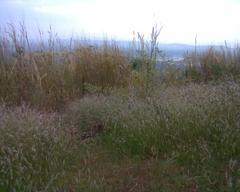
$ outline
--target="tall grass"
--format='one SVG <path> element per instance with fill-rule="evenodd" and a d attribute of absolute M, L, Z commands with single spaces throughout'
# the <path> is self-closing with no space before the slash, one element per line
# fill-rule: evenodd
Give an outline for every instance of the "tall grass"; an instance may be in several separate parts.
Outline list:
<path fill-rule="evenodd" d="M 1 58 L 0 69 L 0 94 L 3 101 L 12 104 L 18 104 L 25 102 L 43 109 L 58 109 L 66 102 L 72 99 L 81 97 L 88 92 L 88 85 L 99 88 L 103 92 L 112 87 L 119 87 L 127 85 L 129 76 L 129 62 L 127 57 L 120 49 L 115 42 L 106 41 L 101 45 L 91 45 L 87 42 L 78 44 L 79 41 L 69 41 L 70 47 L 66 48 L 66 43 L 63 44 L 50 27 L 47 43 L 43 40 L 36 43 L 30 42 L 24 23 L 20 23 L 19 30 L 10 24 L 7 29 L 6 33 L 2 32 L 0 40 L 0 53 Z M 42 38 L 40 32 L 40 40 Z"/>
<path fill-rule="evenodd" d="M 138 71 L 140 82 L 137 84 L 145 95 L 147 95 L 151 93 L 152 89 L 153 81 L 156 76 L 156 70 L 157 60 L 160 54 L 158 38 L 162 29 L 162 27 L 160 28 L 156 25 L 151 28 L 153 29 L 152 30 L 150 36 L 150 41 L 146 40 L 145 34 L 142 34 L 138 32 L 137 35 L 138 40 L 136 43 L 135 37 L 134 35 L 133 43 L 133 47 L 137 48 L 134 55 L 133 54 L 132 65 L 133 70 L 134 70 Z"/>
<path fill-rule="evenodd" d="M 43 40 L 42 31 L 37 43 L 30 41 L 24 23 L 20 23 L 19 30 L 10 24 L 0 36 L 0 175 L 0 191 L 190 191 L 240 191 L 240 141 L 240 120 L 239 47 L 230 48 L 226 45 L 220 49 L 215 47 L 201 53 L 196 52 L 185 57 L 186 66 L 180 69 L 170 63 L 161 73 L 155 69 L 157 62 L 159 28 L 153 27 L 150 43 L 145 40 L 143 35 L 139 35 L 139 48 L 136 52 L 127 54 L 113 41 L 106 41 L 100 45 L 87 42 L 70 39 L 69 44 L 60 40 L 50 26 L 48 41 Z"/>
<path fill-rule="evenodd" d="M 225 46 L 217 47 L 212 47 L 210 48 L 206 51 L 198 53 L 196 52 L 186 56 L 187 67 L 186 70 L 186 75 L 187 79 L 195 81 L 205 81 L 205 82 L 213 80 L 220 80 L 232 78 L 234 79 L 239 78 L 240 70 L 240 50 L 238 44 L 234 47 L 228 47 L 226 43 Z"/>
<path fill-rule="evenodd" d="M 163 72 L 156 71 L 156 66 L 159 53 L 158 39 L 161 29 L 156 26 L 152 27 L 152 32 L 148 42 L 145 36 L 138 33 L 138 41 L 133 43 L 133 53 L 127 53 L 118 46 L 117 42 L 105 40 L 102 44 L 93 43 L 86 41 L 71 39 L 67 43 L 61 40 L 50 26 L 48 33 L 48 39 L 45 41 L 42 33 L 39 29 L 39 42 L 32 42 L 29 38 L 24 22 L 21 22 L 17 28 L 13 24 L 9 24 L 4 31 L 1 31 L 0 40 L 0 92 L 1 100 L 10 105 L 18 105 L 24 102 L 43 110 L 56 110 L 60 109 L 68 102 L 76 98 L 80 98 L 89 93 L 104 93 L 112 88 L 121 87 L 128 87 L 135 89 L 142 95 L 148 95 L 152 93 L 153 84 L 158 84 L 165 83 L 169 84 L 189 81 L 200 82 L 214 81 L 224 79 L 239 79 L 239 72 L 240 60 L 239 47 L 231 48 L 227 46 L 219 48 L 212 47 L 207 51 L 199 53 L 195 52 L 185 57 L 185 67 L 179 68 L 172 64 L 165 65 Z"/>

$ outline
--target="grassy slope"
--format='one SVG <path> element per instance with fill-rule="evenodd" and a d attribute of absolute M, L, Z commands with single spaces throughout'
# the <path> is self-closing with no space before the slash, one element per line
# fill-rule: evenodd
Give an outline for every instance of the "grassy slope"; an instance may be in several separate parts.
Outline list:
<path fill-rule="evenodd" d="M 186 57 L 186 68 L 179 70 L 172 65 L 168 65 L 160 75 L 152 68 L 155 52 L 153 48 L 150 57 L 143 36 L 139 35 L 141 46 L 137 58 L 133 58 L 132 53 L 124 54 L 118 47 L 116 43 L 107 41 L 102 45 L 92 47 L 86 44 L 63 47 L 58 39 L 50 31 L 48 45 L 39 44 L 41 52 L 37 53 L 33 51 L 23 27 L 19 34 L 10 24 L 8 35 L 1 34 L 0 41 L 0 191 L 240 191 L 240 166 L 239 162 L 240 146 L 240 118 L 239 47 L 232 50 L 226 47 L 221 50 L 210 49 L 200 54 L 194 53 Z M 153 29 L 152 34 L 153 39 L 158 36 L 159 32 Z M 62 49 L 56 51 L 56 45 Z M 13 50 L 14 55 L 10 54 Z"/>
<path fill-rule="evenodd" d="M 58 114 L 42 114 L 26 107 L 11 108 L 1 107 L 0 121 L 1 125 L 1 154 L 0 158 L 1 170 L 0 178 L 2 189 L 22 191 L 39 191 L 43 190 L 50 191 L 70 190 L 75 191 L 227 191 L 239 188 L 239 160 L 240 148 L 239 138 L 240 134 L 239 109 L 240 84 L 232 82 L 215 85 L 203 85 L 190 84 L 183 86 L 176 86 L 165 88 L 158 88 L 148 99 L 143 99 L 133 94 L 116 91 L 107 96 L 93 96 L 84 98 L 69 105 L 64 113 Z M 104 129 L 97 130 L 96 126 L 100 126 Z"/>

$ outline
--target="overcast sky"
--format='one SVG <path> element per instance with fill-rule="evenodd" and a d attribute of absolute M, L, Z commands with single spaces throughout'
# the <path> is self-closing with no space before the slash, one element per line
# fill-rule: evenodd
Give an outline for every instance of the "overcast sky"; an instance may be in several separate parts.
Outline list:
<path fill-rule="evenodd" d="M 152 26 L 156 23 L 163 28 L 160 38 L 160 42 L 169 43 L 194 43 L 195 35 L 200 44 L 210 43 L 211 44 L 224 42 L 224 40 L 234 43 L 240 40 L 240 26 L 239 22 L 240 14 L 240 0 L 0 0 L 0 22 L 2 26 L 7 22 L 15 22 L 24 20 L 32 30 L 38 26 L 43 30 L 47 30 L 50 23 L 60 35 L 65 38 L 74 33 L 80 36 L 83 33 L 97 37 L 106 35 L 110 38 L 125 39 L 132 39 L 133 35 L 133 31 L 149 34 Z"/>

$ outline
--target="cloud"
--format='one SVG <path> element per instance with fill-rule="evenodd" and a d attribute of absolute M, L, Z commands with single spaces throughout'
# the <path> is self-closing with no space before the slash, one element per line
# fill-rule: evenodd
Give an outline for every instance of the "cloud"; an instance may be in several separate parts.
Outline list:
<path fill-rule="evenodd" d="M 147 0 L 149 1 L 125 0 L 118 1 L 110 0 L 93 1 L 59 1 L 51 4 L 47 3 L 35 7 L 35 10 L 45 14 L 56 15 L 67 18 L 73 24 L 76 30 L 84 28 L 85 30 L 90 32 L 114 34 L 125 37 L 131 35 L 133 30 L 145 33 L 149 33 L 154 22 L 164 25 L 164 29 L 162 32 L 162 38 L 174 41 L 194 41 L 194 37 L 198 35 L 200 40 L 205 41 L 230 39 L 232 35 L 240 32 L 240 28 L 236 26 L 235 20 L 240 17 L 240 3 L 233 0 L 180 0 Z"/>
<path fill-rule="evenodd" d="M 54 18 L 57 22 L 61 29 L 79 31 L 83 30 L 90 33 L 96 33 L 101 34 L 106 33 L 111 36 L 112 35 L 125 38 L 131 37 L 133 30 L 142 32 L 146 34 L 150 33 L 151 27 L 155 22 L 161 25 L 165 25 L 160 38 L 167 41 L 186 42 L 193 42 L 196 34 L 200 41 L 209 41 L 213 40 L 222 41 L 225 39 L 233 39 L 240 35 L 240 27 L 236 23 L 238 18 L 240 18 L 240 2 L 236 0 L 175 0 L 126 0 L 50 0 L 1 0 L 1 6 L 8 4 L 6 9 L 13 15 L 23 9 L 27 13 L 31 13 L 30 17 L 36 17 L 40 21 L 47 18 Z"/>
<path fill-rule="evenodd" d="M 94 4 L 92 4 L 92 1 L 78 1 L 74 0 L 64 1 L 63 0 L 59 1 L 54 0 L 52 1 L 46 1 L 45 3 L 43 2 L 40 4 L 39 4 L 34 7 L 35 11 L 50 14 L 54 14 L 67 16 L 76 14 L 77 13 L 82 10 L 85 10 L 85 8 L 89 8 L 88 9 L 92 6 L 94 6 Z"/>

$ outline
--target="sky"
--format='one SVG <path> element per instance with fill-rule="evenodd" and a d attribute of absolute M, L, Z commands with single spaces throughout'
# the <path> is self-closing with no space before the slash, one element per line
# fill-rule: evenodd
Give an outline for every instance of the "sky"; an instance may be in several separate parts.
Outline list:
<path fill-rule="evenodd" d="M 240 14 L 240 0 L 0 0 L 0 24 L 2 29 L 6 23 L 15 23 L 24 20 L 33 37 L 39 27 L 42 31 L 47 31 L 50 24 L 56 32 L 57 30 L 59 36 L 66 39 L 72 35 L 81 37 L 83 35 L 90 37 L 106 37 L 121 40 L 129 40 L 133 39 L 133 31 L 145 34 L 146 37 L 150 35 L 152 26 L 156 24 L 160 27 L 164 26 L 159 37 L 159 41 L 163 43 L 177 43 L 194 44 L 196 36 L 198 44 L 214 44 L 226 42 L 235 43 L 240 40 L 240 26 L 239 22 Z"/>

